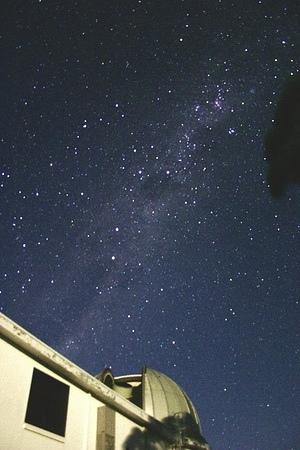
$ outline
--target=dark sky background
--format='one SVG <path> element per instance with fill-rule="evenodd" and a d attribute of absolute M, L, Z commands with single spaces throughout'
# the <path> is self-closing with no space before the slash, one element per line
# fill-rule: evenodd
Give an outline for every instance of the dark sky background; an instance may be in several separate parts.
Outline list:
<path fill-rule="evenodd" d="M 1 6 L 1 134 L 0 228 L 1 246 L 1 311 L 89 372 L 94 373 L 109 365 L 115 374 L 136 373 L 146 364 L 171 376 L 188 392 L 200 414 L 205 436 L 214 450 L 300 450 L 300 275 L 300 187 L 291 185 L 282 197 L 274 200 L 267 185 L 264 138 L 274 119 L 278 98 L 287 79 L 298 72 L 300 7 L 298 1 L 154 0 L 41 0 L 11 1 Z"/>

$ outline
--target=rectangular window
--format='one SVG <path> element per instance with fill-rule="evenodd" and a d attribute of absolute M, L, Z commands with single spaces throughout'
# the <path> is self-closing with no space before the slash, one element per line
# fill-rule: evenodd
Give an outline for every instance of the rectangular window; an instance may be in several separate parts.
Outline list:
<path fill-rule="evenodd" d="M 50 376 L 34 368 L 33 373 L 25 418 L 25 422 L 61 436 L 65 436 L 66 420 L 69 395 L 69 386 Z"/>

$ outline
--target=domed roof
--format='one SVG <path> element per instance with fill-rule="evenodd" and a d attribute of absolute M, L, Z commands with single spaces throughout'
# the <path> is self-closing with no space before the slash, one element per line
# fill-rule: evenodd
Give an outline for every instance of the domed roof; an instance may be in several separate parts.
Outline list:
<path fill-rule="evenodd" d="M 181 387 L 166 375 L 153 369 L 146 368 L 143 373 L 143 409 L 149 414 L 159 420 L 163 420 L 177 415 L 182 417 L 184 416 L 192 422 L 201 430 L 200 420 L 196 411 L 191 401 Z"/>
<path fill-rule="evenodd" d="M 192 447 L 209 449 L 203 436 L 200 421 L 197 412 L 188 396 L 181 387 L 166 375 L 158 371 L 148 368 L 144 368 L 141 374 L 125 375 L 114 377 L 110 369 L 105 369 L 96 377 L 128 400 L 140 407 L 148 414 L 161 422 L 171 430 L 175 439 L 192 439 L 194 444 L 198 442 L 199 447 Z"/>

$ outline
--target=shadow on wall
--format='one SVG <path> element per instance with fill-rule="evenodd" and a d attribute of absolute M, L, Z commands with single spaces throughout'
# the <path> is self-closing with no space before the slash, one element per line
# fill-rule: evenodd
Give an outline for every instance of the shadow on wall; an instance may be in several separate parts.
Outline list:
<path fill-rule="evenodd" d="M 176 415 L 167 417 L 161 421 L 164 426 L 174 438 L 174 448 L 188 448 L 190 447 L 183 445 L 186 437 L 191 441 L 199 443 L 199 447 L 195 445 L 190 448 L 201 449 L 201 448 L 206 449 L 206 441 L 200 433 L 198 425 L 195 422 L 190 414 L 186 413 L 181 413 Z M 123 450 L 164 450 L 170 448 L 170 444 L 165 442 L 163 438 L 146 429 L 143 431 L 135 427 L 123 445 Z"/>
<path fill-rule="evenodd" d="M 270 186 L 272 197 L 278 197 L 285 193 L 288 184 L 300 184 L 300 76 L 293 76 L 287 83 L 279 99 L 273 127 L 268 132 L 265 139 L 265 154 L 268 165 L 268 169 L 267 180 Z"/>

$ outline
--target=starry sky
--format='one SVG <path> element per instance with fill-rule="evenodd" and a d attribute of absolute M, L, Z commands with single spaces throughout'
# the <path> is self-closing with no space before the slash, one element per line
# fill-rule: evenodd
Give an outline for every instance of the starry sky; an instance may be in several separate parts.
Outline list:
<path fill-rule="evenodd" d="M 299 33 L 300 7 L 297 1 L 275 0 L 99 0 L 14 0 L 2 5 L 0 41 L 1 52 L 0 213 L 1 260 L 0 265 L 0 310 L 88 372 L 95 373 L 110 365 L 115 374 L 137 373 L 146 365 L 170 375 L 186 390 L 201 415 L 204 434 L 214 450 L 300 450 L 300 336 L 300 261 L 300 186 L 290 186 L 278 200 L 272 197 L 267 183 L 264 139 L 275 115 L 277 100 L 287 79 L 299 71 Z"/>

